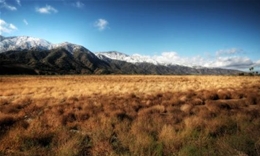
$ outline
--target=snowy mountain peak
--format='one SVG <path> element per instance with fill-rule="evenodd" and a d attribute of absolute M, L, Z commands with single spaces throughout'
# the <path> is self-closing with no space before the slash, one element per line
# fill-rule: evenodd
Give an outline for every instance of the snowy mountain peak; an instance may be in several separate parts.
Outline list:
<path fill-rule="evenodd" d="M 97 57 L 101 58 L 99 59 L 107 58 L 115 60 L 124 61 L 131 63 L 151 63 L 156 65 L 159 63 L 153 59 L 152 58 L 148 56 L 144 56 L 136 54 L 132 55 L 128 55 L 120 52 L 112 51 L 108 51 L 110 52 L 99 52 L 95 53 Z"/>
<path fill-rule="evenodd" d="M 129 57 L 129 55 L 119 52 L 115 51 L 111 51 L 107 52 L 97 52 L 95 53 L 97 57 L 98 56 L 100 59 L 103 55 L 104 56 L 108 58 L 116 60 L 125 61 L 125 59 Z"/>
<path fill-rule="evenodd" d="M 72 53 L 77 50 L 79 50 L 90 51 L 88 50 L 82 46 L 74 44 L 67 42 L 62 43 L 58 44 L 53 44 L 45 40 L 37 38 L 27 36 L 9 37 L 0 36 L 0 54 L 1 52 L 12 51 L 18 51 L 25 50 L 36 49 L 40 51 L 47 50 L 49 50 L 59 48 L 63 48 Z"/>
<path fill-rule="evenodd" d="M 36 48 L 40 50 L 47 50 L 51 49 L 52 45 L 51 43 L 45 40 L 37 38 L 27 36 L 11 37 L 5 37 L 1 36 L 0 47 L 0 52 L 3 52 L 13 50 L 22 50 Z"/>
<path fill-rule="evenodd" d="M 59 44 L 54 44 L 52 45 L 52 49 L 60 48 L 64 48 L 65 49 L 71 53 L 76 52 L 74 51 L 79 50 L 90 51 L 88 50 L 87 49 L 80 45 L 74 44 L 68 42 L 64 42 Z"/>
<path fill-rule="evenodd" d="M 124 57 L 122 56 L 126 57 L 130 55 L 128 55 L 120 52 L 114 51 L 110 51 L 106 52 L 102 52 L 103 54 L 106 53 L 110 55 L 119 56 L 121 56 Z"/>

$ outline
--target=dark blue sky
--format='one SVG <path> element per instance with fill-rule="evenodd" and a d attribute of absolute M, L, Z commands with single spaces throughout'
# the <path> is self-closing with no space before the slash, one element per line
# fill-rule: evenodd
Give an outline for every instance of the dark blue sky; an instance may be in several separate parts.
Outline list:
<path fill-rule="evenodd" d="M 246 66 L 256 66 L 260 64 L 260 5 L 259 1 L 247 0 L 231 0 L 227 1 L 221 0 L 191 0 L 187 1 L 175 0 L 150 1 L 146 0 L 139 1 L 135 0 L 100 0 L 96 1 L 92 0 L 57 0 L 53 1 L 49 0 L 0 0 L 1 18 L 1 34 L 5 36 L 19 36 L 24 35 L 42 38 L 54 43 L 58 43 L 66 41 L 82 45 L 94 52 L 114 50 L 129 54 L 137 54 L 155 57 L 165 54 L 175 54 L 179 59 L 188 60 L 194 60 L 193 65 L 198 61 L 197 65 L 222 67 L 220 66 Z"/>

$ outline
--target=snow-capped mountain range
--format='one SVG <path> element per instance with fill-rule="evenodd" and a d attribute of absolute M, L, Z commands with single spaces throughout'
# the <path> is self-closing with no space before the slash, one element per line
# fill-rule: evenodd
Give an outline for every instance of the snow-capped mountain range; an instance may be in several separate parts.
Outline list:
<path fill-rule="evenodd" d="M 81 49 L 87 49 L 82 46 L 74 44 L 67 42 L 57 44 L 53 44 L 43 39 L 42 39 L 26 36 L 10 37 L 6 37 L 0 36 L 0 53 L 8 51 L 18 51 L 35 49 L 39 51 L 50 50 L 60 48 L 64 48 L 68 51 L 72 53 L 76 50 Z M 94 53 L 98 58 L 102 59 L 107 58 L 115 60 L 124 61 L 131 63 L 142 63 L 142 62 L 155 64 L 156 65 L 160 64 L 160 63 L 148 57 L 142 56 L 137 54 L 131 55 L 132 56 L 126 54 L 114 51 L 109 51 L 111 52 L 100 52 Z"/>
<path fill-rule="evenodd" d="M 185 64 L 185 62 L 191 62 L 186 60 L 182 60 L 176 53 L 165 53 L 160 56 L 146 56 L 137 54 L 131 55 L 126 55 L 126 54 L 114 51 L 93 53 L 84 47 L 80 45 L 73 44 L 68 42 L 57 44 L 53 44 L 45 40 L 37 38 L 25 36 L 13 37 L 5 37 L 0 35 L 0 75 L 3 74 L 167 74 L 165 75 L 174 74 L 235 74 L 240 71 L 217 68 L 194 67 L 191 63 Z"/>
<path fill-rule="evenodd" d="M 68 51 L 72 53 L 76 50 L 81 49 L 86 49 L 82 46 L 66 42 L 57 44 L 53 44 L 43 39 L 36 38 L 27 36 L 11 37 L 6 37 L 0 36 L 0 53 L 8 51 L 18 51 L 35 49 L 41 51 L 46 50 L 50 50 L 60 48 L 64 48 Z"/>
<path fill-rule="evenodd" d="M 87 49 L 82 46 L 74 44 L 67 42 L 57 44 L 53 44 L 43 39 L 36 38 L 27 36 L 9 37 L 6 37 L 0 36 L 0 53 L 8 51 L 18 51 L 35 49 L 39 51 L 50 50 L 60 48 L 64 48 L 68 51 L 72 53 L 76 50 L 81 49 Z M 142 56 L 137 54 L 131 55 L 129 55 L 122 53 L 114 51 L 109 51 L 111 52 L 98 52 L 94 53 L 98 58 L 102 59 L 107 58 L 115 60 L 123 61 L 135 64 L 136 63 L 151 63 L 156 65 L 163 64 L 162 62 L 159 62 L 149 57 Z"/>

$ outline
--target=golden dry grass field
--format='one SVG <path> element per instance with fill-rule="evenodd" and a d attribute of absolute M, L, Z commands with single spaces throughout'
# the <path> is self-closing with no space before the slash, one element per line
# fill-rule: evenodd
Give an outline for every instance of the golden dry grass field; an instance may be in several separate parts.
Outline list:
<path fill-rule="evenodd" d="M 118 76 L 0 76 L 0 155 L 23 155 L 27 156 L 36 155 L 64 156 L 107 155 L 149 155 L 202 156 L 226 155 L 255 156 L 260 155 L 260 77 L 253 76 L 153 76 Z"/>

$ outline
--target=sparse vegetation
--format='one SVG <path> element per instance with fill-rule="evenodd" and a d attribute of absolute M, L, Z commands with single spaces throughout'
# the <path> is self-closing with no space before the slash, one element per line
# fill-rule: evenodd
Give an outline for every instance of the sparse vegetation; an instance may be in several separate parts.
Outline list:
<path fill-rule="evenodd" d="M 105 155 L 174 155 L 178 156 L 199 155 L 244 155 L 255 156 L 260 155 L 260 77 L 240 76 L 118 76 L 6 76 L 0 77 L 0 155 L 48 155 L 66 156 Z"/>

